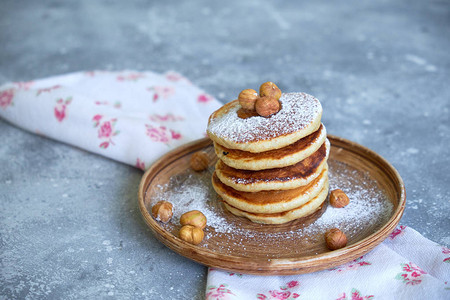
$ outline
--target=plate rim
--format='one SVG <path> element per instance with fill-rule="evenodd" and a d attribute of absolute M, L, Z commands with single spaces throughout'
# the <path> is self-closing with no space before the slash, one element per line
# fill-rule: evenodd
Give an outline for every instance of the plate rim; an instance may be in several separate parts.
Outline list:
<path fill-rule="evenodd" d="M 240 273 L 263 275 L 289 275 L 307 273 L 322 270 L 339 265 L 357 258 L 372 250 L 378 245 L 385 240 L 398 224 L 404 212 L 406 201 L 406 195 L 404 183 L 399 173 L 389 162 L 376 152 L 355 142 L 336 136 L 327 134 L 332 147 L 344 148 L 355 153 L 352 149 L 356 147 L 365 153 L 364 159 L 381 162 L 384 168 L 392 172 L 390 180 L 395 179 L 396 195 L 400 187 L 400 193 L 397 197 L 398 203 L 397 207 L 392 213 L 391 217 L 375 232 L 353 244 L 340 249 L 315 255 L 292 258 L 276 258 L 272 259 L 258 258 L 251 258 L 220 253 L 195 245 L 186 242 L 165 230 L 150 214 L 145 205 L 145 192 L 152 179 L 167 165 L 189 153 L 211 145 L 212 141 L 207 137 L 184 144 L 174 149 L 157 159 L 143 175 L 138 188 L 138 201 L 140 210 L 144 220 L 158 240 L 175 252 L 190 259 L 206 266 Z M 248 263 L 250 262 L 254 265 L 252 269 L 237 267 L 243 266 L 242 262 Z M 230 266 L 224 265 L 224 262 L 230 262 Z M 148 175 L 156 171 L 153 177 Z"/>

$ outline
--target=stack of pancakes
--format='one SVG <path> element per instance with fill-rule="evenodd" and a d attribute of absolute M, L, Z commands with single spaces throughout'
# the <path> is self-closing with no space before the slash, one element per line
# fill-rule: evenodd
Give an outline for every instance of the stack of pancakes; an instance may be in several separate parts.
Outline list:
<path fill-rule="evenodd" d="M 254 222 L 268 224 L 281 224 L 310 215 L 321 208 L 328 194 L 328 171 L 327 160 L 330 149 L 325 127 L 321 122 L 322 108 L 319 101 L 312 96 L 304 93 L 286 93 L 280 97 L 281 108 L 279 112 L 267 118 L 253 114 L 247 115 L 240 113 L 242 109 L 237 100 L 228 103 L 215 112 L 210 117 L 207 130 L 209 136 L 214 142 L 215 151 L 219 159 L 213 174 L 212 183 L 215 190 L 221 197 L 226 208 L 235 215 L 245 217 Z"/>

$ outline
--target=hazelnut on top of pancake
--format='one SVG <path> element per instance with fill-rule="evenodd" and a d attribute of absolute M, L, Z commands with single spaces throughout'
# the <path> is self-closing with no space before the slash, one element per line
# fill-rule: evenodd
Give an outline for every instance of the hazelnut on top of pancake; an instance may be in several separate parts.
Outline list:
<path fill-rule="evenodd" d="M 329 189 L 327 160 L 330 150 L 325 127 L 321 122 L 322 110 L 320 102 L 312 96 L 304 93 L 283 93 L 273 82 L 266 82 L 260 86 L 259 94 L 253 89 L 243 90 L 239 95 L 238 99 L 226 104 L 210 116 L 207 129 L 207 133 L 214 143 L 214 148 L 218 159 L 212 178 L 212 186 L 220 197 L 225 208 L 234 215 L 245 217 L 254 222 L 269 224 L 280 224 L 312 215 L 323 207 Z"/>
<path fill-rule="evenodd" d="M 215 142 L 227 148 L 241 150 L 255 153 L 277 149 L 287 146 L 308 135 L 316 131 L 321 125 L 322 107 L 319 101 L 313 96 L 303 93 L 286 93 L 281 95 L 279 101 L 281 105 L 281 109 L 276 113 L 268 117 L 256 115 L 246 118 L 239 117 L 238 112 L 241 108 L 240 100 L 235 100 L 226 104 L 211 115 L 208 123 L 207 132 L 210 138 Z"/>

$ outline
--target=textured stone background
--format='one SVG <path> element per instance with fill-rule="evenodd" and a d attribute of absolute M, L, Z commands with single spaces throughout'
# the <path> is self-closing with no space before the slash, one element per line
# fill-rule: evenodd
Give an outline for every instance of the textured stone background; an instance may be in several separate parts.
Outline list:
<path fill-rule="evenodd" d="M 22 81 L 74 71 L 99 69 L 110 70 L 135 69 L 161 72 L 171 69 L 178 71 L 224 102 L 234 99 L 243 88 L 257 88 L 263 81 L 274 80 L 283 91 L 303 91 L 319 97 L 324 107 L 323 121 L 330 133 L 361 143 L 382 155 L 398 169 L 406 184 L 407 206 L 401 224 L 411 226 L 427 237 L 439 243 L 450 245 L 450 174 L 447 169 L 450 163 L 450 55 L 450 5 L 448 1 L 261 1 L 159 1 L 23 1 L 3 0 L 0 4 L 0 84 L 9 81 Z M 142 172 L 133 168 L 20 130 L 0 120 L 0 299 L 29 298 L 55 298 L 66 299 L 95 298 L 202 299 L 205 286 L 206 268 L 173 253 L 155 239 L 142 220 L 137 205 L 137 189 Z"/>

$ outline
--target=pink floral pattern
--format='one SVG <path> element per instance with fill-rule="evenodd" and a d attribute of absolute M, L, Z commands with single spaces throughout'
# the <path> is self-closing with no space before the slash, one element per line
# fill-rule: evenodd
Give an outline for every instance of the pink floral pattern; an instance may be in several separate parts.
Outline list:
<path fill-rule="evenodd" d="M 102 141 L 99 146 L 101 148 L 105 149 L 109 147 L 109 145 L 115 145 L 112 139 L 112 138 L 120 133 L 120 131 L 116 130 L 114 130 L 116 125 L 117 119 L 115 118 L 109 120 L 105 120 L 103 116 L 98 114 L 92 118 L 92 119 L 94 123 L 94 127 L 99 129 L 98 130 L 98 138 Z"/>
<path fill-rule="evenodd" d="M 26 91 L 30 89 L 34 83 L 33 81 L 30 81 L 26 82 L 17 82 L 13 83 L 17 86 L 18 89 L 26 90 Z"/>
<path fill-rule="evenodd" d="M 149 136 L 152 141 L 157 142 L 165 143 L 167 145 L 173 140 L 179 140 L 183 137 L 181 134 L 175 131 L 164 126 L 160 126 L 156 127 L 152 126 L 153 125 L 146 124 L 146 135 Z"/>
<path fill-rule="evenodd" d="M 173 71 L 169 71 L 164 74 L 164 75 L 167 80 L 173 82 L 178 82 L 182 81 L 190 85 L 192 85 L 192 84 L 189 79 L 178 73 Z"/>
<path fill-rule="evenodd" d="M 301 295 L 298 293 L 298 289 L 300 285 L 301 284 L 297 281 L 290 281 L 284 286 L 280 286 L 280 290 L 270 290 L 267 295 L 262 293 L 259 293 L 256 295 L 257 299 L 261 300 L 270 299 L 277 299 L 281 300 L 294 299 L 298 298 Z"/>
<path fill-rule="evenodd" d="M 235 296 L 235 294 L 229 289 L 228 289 L 226 284 L 220 284 L 220 286 L 209 286 L 207 287 L 206 300 L 227 299 L 229 299 L 230 294 L 231 295 Z"/>
<path fill-rule="evenodd" d="M 140 158 L 137 158 L 135 166 L 140 169 L 145 171 L 145 165 L 144 161 L 141 161 Z"/>
<path fill-rule="evenodd" d="M 354 288 L 351 290 L 350 297 L 349 299 L 344 291 L 336 300 L 358 300 L 373 299 L 374 297 L 374 295 L 362 296 L 360 291 Z"/>
<path fill-rule="evenodd" d="M 173 71 L 169 71 L 164 74 L 166 79 L 170 81 L 177 82 L 177 81 L 186 80 L 186 78 L 182 76 L 182 75 L 178 73 Z"/>
<path fill-rule="evenodd" d="M 403 272 L 398 273 L 395 278 L 395 279 L 400 280 L 407 285 L 416 285 L 421 283 L 422 281 L 422 275 L 427 274 L 426 272 L 419 267 L 413 263 L 410 262 L 409 264 L 401 264 Z"/>
<path fill-rule="evenodd" d="M 41 95 L 43 93 L 48 93 L 56 89 L 58 89 L 62 87 L 59 85 L 54 85 L 54 86 L 47 88 L 38 89 L 36 95 L 37 96 Z"/>
<path fill-rule="evenodd" d="M 228 275 L 231 276 L 236 276 L 242 278 L 243 276 L 244 275 L 240 273 L 228 272 Z"/>
<path fill-rule="evenodd" d="M 398 236 L 399 235 L 403 234 L 404 230 L 408 227 L 406 226 L 401 225 L 397 227 L 389 236 L 390 239 L 392 240 Z"/>
<path fill-rule="evenodd" d="M 117 109 L 120 109 L 122 105 L 120 101 L 117 101 L 113 103 L 111 103 L 107 101 L 95 101 L 95 104 L 101 106 L 99 105 L 107 106 L 111 106 Z"/>
<path fill-rule="evenodd" d="M 174 115 L 170 113 L 165 115 L 155 114 L 149 116 L 149 119 L 154 122 L 164 122 L 168 121 L 169 122 L 184 121 L 184 119 L 182 116 Z"/>
<path fill-rule="evenodd" d="M 450 255 L 450 249 L 446 247 L 442 247 L 442 253 L 448 255 Z M 444 259 L 443 262 L 448 263 L 450 263 L 450 257 L 448 257 Z"/>
<path fill-rule="evenodd" d="M 197 101 L 200 103 L 206 103 L 212 101 L 214 99 L 211 95 L 204 93 L 200 94 L 197 98 Z"/>
<path fill-rule="evenodd" d="M 6 109 L 8 107 L 13 105 L 13 100 L 15 93 L 15 89 L 11 88 L 6 90 L 0 91 L 0 106 L 2 109 Z"/>
<path fill-rule="evenodd" d="M 95 71 L 88 71 L 84 72 L 85 75 L 89 77 L 93 77 L 97 74 L 96 73 Z"/>
<path fill-rule="evenodd" d="M 137 81 L 140 79 L 145 77 L 145 75 L 141 73 L 140 73 L 135 72 L 131 73 L 119 75 L 115 78 L 119 81 Z"/>
<path fill-rule="evenodd" d="M 101 75 L 114 73 L 115 72 L 100 70 L 89 70 L 91 71 L 86 71 L 83 73 L 85 76 L 93 78 L 94 77 L 98 75 L 101 76 Z"/>
<path fill-rule="evenodd" d="M 99 130 L 98 133 L 98 137 L 101 138 L 108 138 L 110 137 L 112 133 L 112 129 L 111 122 L 107 121 L 101 125 Z"/>
<path fill-rule="evenodd" d="M 175 88 L 172 86 L 155 86 L 147 88 L 148 91 L 154 92 L 153 97 L 153 102 L 155 102 L 159 100 L 160 99 L 167 99 L 171 97 L 171 96 L 175 94 Z"/>
<path fill-rule="evenodd" d="M 54 114 L 56 119 L 60 122 L 62 122 L 66 117 L 66 111 L 67 107 L 72 101 L 72 97 L 69 97 L 64 100 L 63 98 L 60 98 L 56 100 L 56 104 L 54 108 Z"/>
<path fill-rule="evenodd" d="M 331 271 L 337 271 L 338 273 L 352 270 L 356 270 L 363 266 L 367 266 L 372 264 L 371 263 L 366 261 L 363 261 L 363 256 L 360 257 L 350 262 L 345 264 L 338 267 L 332 268 L 328 270 Z"/>

